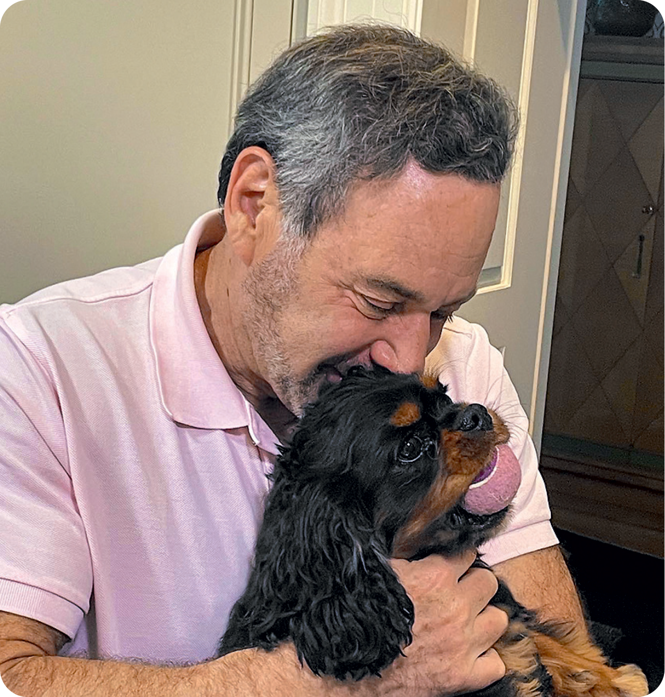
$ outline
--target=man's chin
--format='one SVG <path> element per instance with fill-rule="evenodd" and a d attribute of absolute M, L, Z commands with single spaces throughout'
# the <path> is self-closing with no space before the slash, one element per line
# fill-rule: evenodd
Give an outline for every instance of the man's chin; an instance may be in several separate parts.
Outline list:
<path fill-rule="evenodd" d="M 282 402 L 292 413 L 299 417 L 307 404 L 315 401 L 324 385 L 339 383 L 351 367 L 361 364 L 354 355 L 346 355 L 336 357 L 321 363 L 305 377 L 299 380 L 289 377 L 283 378 L 279 383 L 279 391 L 275 391 Z"/>

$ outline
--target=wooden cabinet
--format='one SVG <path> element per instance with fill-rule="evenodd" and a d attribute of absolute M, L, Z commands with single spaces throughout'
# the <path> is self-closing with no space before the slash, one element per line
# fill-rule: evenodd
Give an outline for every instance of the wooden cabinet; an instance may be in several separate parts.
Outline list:
<path fill-rule="evenodd" d="M 584 48 L 573 141 L 555 315 L 542 452 L 542 469 L 550 492 L 554 521 L 564 528 L 643 551 L 662 554 L 663 407 L 663 40 L 592 37 Z"/>

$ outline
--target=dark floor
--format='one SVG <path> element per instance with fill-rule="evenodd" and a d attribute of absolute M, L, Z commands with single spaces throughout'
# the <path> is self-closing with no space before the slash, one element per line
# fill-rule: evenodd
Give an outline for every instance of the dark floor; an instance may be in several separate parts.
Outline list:
<path fill-rule="evenodd" d="M 597 639 L 615 663 L 636 663 L 641 667 L 648 679 L 651 693 L 662 682 L 664 673 L 664 623 L 665 583 L 663 559 L 635 552 L 561 530 L 556 530 L 562 545 L 567 552 L 569 567 L 581 593 Z"/>

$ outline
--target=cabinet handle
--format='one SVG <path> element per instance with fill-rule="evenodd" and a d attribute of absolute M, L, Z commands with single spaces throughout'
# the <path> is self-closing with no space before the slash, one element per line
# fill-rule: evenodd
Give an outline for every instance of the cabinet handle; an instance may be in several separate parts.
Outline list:
<path fill-rule="evenodd" d="M 633 272 L 632 277 L 636 279 L 640 279 L 642 275 L 643 255 L 644 249 L 645 235 L 640 233 L 639 238 L 639 244 L 638 253 L 635 271 Z"/>

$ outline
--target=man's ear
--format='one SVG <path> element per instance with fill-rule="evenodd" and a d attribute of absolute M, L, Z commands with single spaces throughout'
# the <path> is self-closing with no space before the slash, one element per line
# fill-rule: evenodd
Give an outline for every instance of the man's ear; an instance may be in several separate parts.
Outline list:
<path fill-rule="evenodd" d="M 271 155 L 265 150 L 257 146 L 251 146 L 241 151 L 234 164 L 230 177 L 224 204 L 224 215 L 227 235 L 235 252 L 247 267 L 271 250 L 279 235 L 280 210 L 275 179 L 275 166 Z"/>

